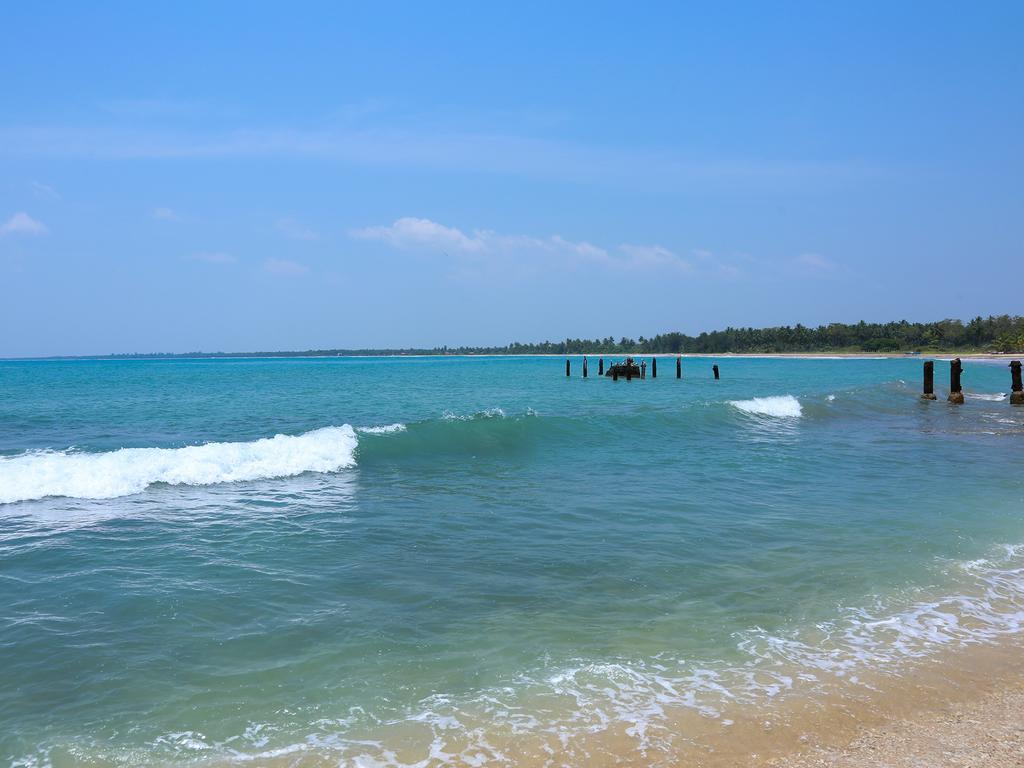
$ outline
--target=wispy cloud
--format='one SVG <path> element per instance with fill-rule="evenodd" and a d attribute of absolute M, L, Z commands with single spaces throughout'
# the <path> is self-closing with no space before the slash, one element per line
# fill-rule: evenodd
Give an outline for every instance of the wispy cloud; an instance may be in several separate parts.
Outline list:
<path fill-rule="evenodd" d="M 645 245 L 623 244 L 618 249 L 626 256 L 622 264 L 629 268 L 643 269 L 648 268 L 667 268 L 688 274 L 694 270 L 693 264 L 662 245 Z"/>
<path fill-rule="evenodd" d="M 680 275 L 698 274 L 734 276 L 740 272 L 708 251 L 695 252 L 694 258 L 685 258 L 664 246 L 627 243 L 610 250 L 585 240 L 574 241 L 557 234 L 541 237 L 523 234 L 507 234 L 485 229 L 466 231 L 424 218 L 402 217 L 391 224 L 367 227 L 350 231 L 351 236 L 358 239 L 379 242 L 396 249 L 432 252 L 466 260 L 508 265 L 514 262 L 520 270 L 532 259 L 537 270 L 553 267 L 593 267 L 628 272 L 670 272 Z"/>
<path fill-rule="evenodd" d="M 269 258 L 264 261 L 263 267 L 265 271 L 275 274 L 284 275 L 301 275 L 309 272 L 309 267 L 293 261 L 273 258 Z"/>
<path fill-rule="evenodd" d="M 45 234 L 48 230 L 44 224 L 23 212 L 15 212 L 7 221 L 0 225 L 0 235 L 38 235 Z"/>
<path fill-rule="evenodd" d="M 178 221 L 181 219 L 175 211 L 167 207 L 156 207 L 151 212 L 152 217 L 159 220 L 168 221 Z"/>
<path fill-rule="evenodd" d="M 224 252 L 217 251 L 209 252 L 203 251 L 189 254 L 187 258 L 191 260 L 203 262 L 211 264 L 217 264 L 224 265 L 237 263 L 237 259 L 234 255 Z"/>
<path fill-rule="evenodd" d="M 290 217 L 286 217 L 279 219 L 276 223 L 277 229 L 284 235 L 289 238 L 297 240 L 310 241 L 319 239 L 319 233 Z"/>
<path fill-rule="evenodd" d="M 826 275 L 836 274 L 841 269 L 841 265 L 816 253 L 804 253 L 799 255 L 792 260 L 792 264 L 800 271 L 807 274 Z"/>
<path fill-rule="evenodd" d="M 0 154 L 145 159 L 208 158 L 310 158 L 373 167 L 437 169 L 449 172 L 486 173 L 644 187 L 699 183 L 704 192 L 713 187 L 770 187 L 776 191 L 780 185 L 880 177 L 886 171 L 863 163 L 778 161 L 773 159 L 697 158 L 669 149 L 646 149 L 570 141 L 490 130 L 469 131 L 435 128 L 334 125 L 312 130 L 248 126 L 225 130 L 179 129 L 125 118 L 110 126 L 21 125 L 0 129 Z"/>
<path fill-rule="evenodd" d="M 61 198 L 60 194 L 51 186 L 42 183 L 34 180 L 30 182 L 33 193 L 37 198 L 47 200 L 60 200 Z"/>
<path fill-rule="evenodd" d="M 209 109 L 197 102 L 162 99 L 143 98 L 139 99 L 123 99 L 103 101 L 97 104 L 100 110 L 115 116 L 125 118 L 165 118 L 192 115 Z"/>
<path fill-rule="evenodd" d="M 530 253 L 560 254 L 584 261 L 602 261 L 608 259 L 608 253 L 603 249 L 584 241 L 576 242 L 568 240 L 557 234 L 546 237 L 537 237 L 521 234 L 506 234 L 484 229 L 477 229 L 467 233 L 458 228 L 444 225 L 425 218 L 403 217 L 388 225 L 379 225 L 354 230 L 349 233 L 357 239 L 378 241 L 395 248 L 406 250 L 431 250 L 459 255 L 476 256 L 522 255 Z"/>

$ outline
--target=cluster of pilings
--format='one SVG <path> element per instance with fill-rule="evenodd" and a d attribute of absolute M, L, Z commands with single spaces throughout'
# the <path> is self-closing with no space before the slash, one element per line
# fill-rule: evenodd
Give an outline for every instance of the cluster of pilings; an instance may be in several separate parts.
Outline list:
<path fill-rule="evenodd" d="M 646 379 L 648 365 L 646 361 L 642 361 L 639 366 L 639 375 L 633 375 L 632 365 L 612 365 L 610 371 L 613 381 L 617 381 L 620 375 L 619 368 L 625 369 L 621 376 L 630 382 L 634 378 Z M 657 378 L 657 357 L 651 356 L 650 365 L 651 378 Z M 582 362 L 582 378 L 588 378 L 589 372 L 588 357 L 584 356 Z M 676 356 L 676 379 L 682 379 L 682 371 L 681 356 Z M 605 376 L 605 364 L 602 356 L 598 362 L 598 376 Z M 571 359 L 565 358 L 565 377 L 571 377 Z M 714 379 L 719 381 L 720 377 L 719 365 L 713 364 L 712 371 Z M 632 357 L 627 359 L 632 362 Z"/>
<path fill-rule="evenodd" d="M 954 358 L 950 363 L 950 389 L 948 399 L 949 403 L 964 404 L 964 396 L 961 383 L 962 366 L 960 358 Z M 1021 361 L 1013 360 L 1008 364 L 1011 371 L 1011 385 L 1010 404 L 1015 405 L 1024 405 L 1024 384 L 1022 384 Z M 937 398 L 934 392 L 934 361 L 925 361 L 923 375 L 923 391 L 921 398 L 925 400 L 936 400 Z"/>

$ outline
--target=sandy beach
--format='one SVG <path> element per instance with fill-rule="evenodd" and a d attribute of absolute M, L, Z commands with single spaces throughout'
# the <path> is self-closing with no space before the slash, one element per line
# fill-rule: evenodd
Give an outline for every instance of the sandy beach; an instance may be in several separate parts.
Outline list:
<path fill-rule="evenodd" d="M 954 654 L 933 667 L 918 669 L 888 690 L 880 689 L 878 697 L 865 708 L 827 705 L 808 731 L 797 736 L 801 745 L 786 754 L 771 757 L 763 763 L 770 768 L 1006 768 L 1024 766 L 1024 652 L 1016 640 L 997 647 L 974 648 Z M 735 765 L 747 764 L 740 759 Z"/>
<path fill-rule="evenodd" d="M 913 716 L 863 731 L 845 747 L 822 748 L 774 761 L 772 765 L 793 768 L 952 768 L 1009 768 L 1024 765 L 1024 681 L 1015 680 L 1005 688 L 984 695 L 978 699 L 921 711 Z"/>

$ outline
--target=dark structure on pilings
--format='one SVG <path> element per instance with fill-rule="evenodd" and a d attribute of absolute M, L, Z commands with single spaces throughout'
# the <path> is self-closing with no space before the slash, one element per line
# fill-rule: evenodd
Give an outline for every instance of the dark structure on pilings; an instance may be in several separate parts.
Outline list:
<path fill-rule="evenodd" d="M 929 400 L 937 400 L 936 395 L 934 393 L 934 361 L 926 361 L 923 366 L 923 391 L 920 399 Z"/>
<path fill-rule="evenodd" d="M 948 401 L 955 404 L 964 404 L 964 396 L 962 391 L 961 380 L 962 366 L 960 358 L 956 358 L 950 362 L 950 392 L 948 397 Z"/>
<path fill-rule="evenodd" d="M 636 364 L 632 357 L 628 357 L 625 362 L 619 363 L 613 363 L 609 365 L 608 370 L 605 376 L 611 376 L 615 382 L 620 376 L 625 377 L 627 381 L 633 378 L 639 378 L 641 374 L 640 366 Z"/>
<path fill-rule="evenodd" d="M 1018 360 L 1010 361 L 1011 377 L 1012 381 L 1011 386 L 1010 403 L 1013 405 L 1024 405 L 1024 384 L 1022 384 L 1022 363 Z"/>

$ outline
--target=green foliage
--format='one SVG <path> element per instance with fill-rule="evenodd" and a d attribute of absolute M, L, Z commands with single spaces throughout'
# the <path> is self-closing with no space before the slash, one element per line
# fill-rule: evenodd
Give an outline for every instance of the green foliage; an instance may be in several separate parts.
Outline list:
<path fill-rule="evenodd" d="M 197 353 L 190 355 L 114 355 L 110 357 L 152 357 L 306 355 L 311 356 L 420 354 L 561 354 L 694 353 L 718 354 L 722 353 L 873 352 L 921 351 L 936 350 L 1024 352 L 1024 317 L 1002 315 L 975 318 L 966 323 L 955 318 L 929 323 L 912 323 L 905 321 L 885 323 L 830 324 L 811 328 L 800 325 L 768 328 L 734 328 L 702 333 L 695 337 L 678 332 L 659 334 L 650 338 L 638 338 L 568 339 L 556 342 L 525 343 L 513 342 L 505 346 L 491 347 L 439 347 L 431 349 L 351 349 L 309 350 L 301 352 Z"/>

